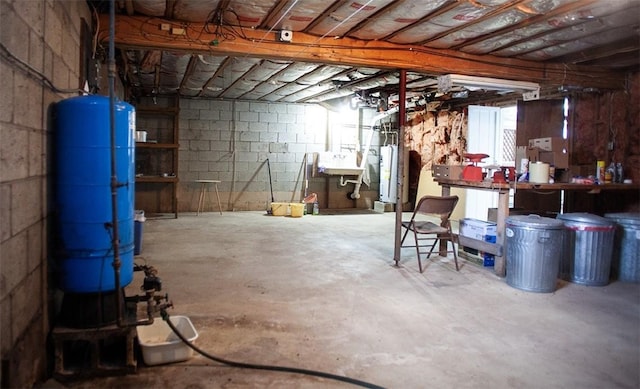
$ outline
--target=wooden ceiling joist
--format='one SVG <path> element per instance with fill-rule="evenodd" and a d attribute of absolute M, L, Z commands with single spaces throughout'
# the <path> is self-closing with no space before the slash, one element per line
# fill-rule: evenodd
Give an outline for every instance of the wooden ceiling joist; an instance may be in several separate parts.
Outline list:
<path fill-rule="evenodd" d="M 441 33 L 437 34 L 430 38 L 416 43 L 416 44 L 420 45 L 424 45 L 432 41 L 436 41 L 448 35 L 456 32 L 462 30 L 466 29 L 474 25 L 478 24 L 495 17 L 508 10 L 509 10 L 514 8 L 526 0 L 513 0 L 513 1 L 506 3 L 499 7 L 497 7 L 492 11 L 476 19 L 460 25 L 456 27 L 452 27 Z"/>
<path fill-rule="evenodd" d="M 457 1 L 451 1 L 448 3 L 446 3 L 439 8 L 432 12 L 424 16 L 412 23 L 391 33 L 380 39 L 381 40 L 385 41 L 390 39 L 421 24 L 430 19 L 450 11 L 460 5 Z"/>
<path fill-rule="evenodd" d="M 192 55 L 189 61 L 185 72 L 179 87 L 179 91 L 181 92 L 185 87 L 187 82 L 193 73 L 195 67 L 198 60 L 196 55 Z"/>
<path fill-rule="evenodd" d="M 463 42 L 452 47 L 455 50 L 481 42 L 499 36 L 545 21 L 550 20 L 559 15 L 562 15 L 580 8 L 585 7 L 597 1 L 598 0 L 579 0 L 574 3 L 565 4 L 553 10 L 524 20 L 518 23 L 479 36 L 475 38 L 466 40 Z M 505 45 L 492 49 L 493 52 L 512 46 L 510 45 Z M 543 35 L 547 32 L 538 35 Z"/>
<path fill-rule="evenodd" d="M 199 92 L 198 97 L 201 97 L 205 95 L 207 90 L 214 81 L 222 74 L 224 70 L 231 62 L 231 57 L 227 57 L 221 64 L 215 72 L 203 86 L 202 90 Z"/>
<path fill-rule="evenodd" d="M 140 70 L 144 72 L 150 72 L 154 71 L 156 66 L 160 64 L 161 61 L 162 53 L 160 50 L 149 50 L 145 52 L 145 53 L 140 63 Z"/>
<path fill-rule="evenodd" d="M 559 85 L 566 84 L 606 89 L 624 89 L 625 75 L 621 73 L 560 63 L 544 64 L 532 61 L 466 54 L 451 50 L 427 49 L 423 47 L 376 41 L 365 41 L 348 38 L 321 38 L 297 31 L 293 42 L 287 43 L 264 39 L 265 31 L 253 29 L 243 29 L 243 35 L 231 40 L 222 40 L 216 45 L 211 44 L 217 37 L 206 32 L 202 23 L 186 23 L 185 27 L 189 33 L 185 35 L 173 35 L 169 32 L 159 31 L 157 23 L 149 23 L 148 18 L 119 15 L 115 21 L 115 43 L 118 47 L 163 50 L 214 55 L 231 55 L 246 56 L 248 52 L 254 57 L 343 65 L 375 67 L 383 69 L 399 69 L 437 75 L 451 73 L 500 78 Z M 104 42 L 108 36 L 108 15 L 100 15 L 99 41 Z M 198 35 L 198 40 L 192 39 Z"/>

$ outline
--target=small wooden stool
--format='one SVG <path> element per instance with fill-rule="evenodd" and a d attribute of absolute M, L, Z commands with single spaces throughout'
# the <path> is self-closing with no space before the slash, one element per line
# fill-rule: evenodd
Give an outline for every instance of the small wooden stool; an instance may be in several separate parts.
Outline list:
<path fill-rule="evenodd" d="M 205 201 L 205 197 L 207 192 L 207 184 L 214 184 L 218 205 L 220 215 L 222 215 L 222 211 L 220 199 L 218 189 L 218 184 L 222 181 L 218 180 L 197 180 L 194 182 L 200 183 L 201 187 L 197 211 L 197 216 L 203 210 Z"/>

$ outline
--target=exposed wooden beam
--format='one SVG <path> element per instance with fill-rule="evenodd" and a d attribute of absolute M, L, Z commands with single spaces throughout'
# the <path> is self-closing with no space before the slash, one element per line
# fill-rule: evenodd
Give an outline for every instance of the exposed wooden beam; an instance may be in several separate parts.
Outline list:
<path fill-rule="evenodd" d="M 347 0 L 337 0 L 321 14 L 317 17 L 308 25 L 307 26 L 303 32 L 307 33 L 310 31 L 317 25 L 326 18 L 332 13 L 343 5 Z"/>
<path fill-rule="evenodd" d="M 608 44 L 581 51 L 556 58 L 557 61 L 568 63 L 577 63 L 594 61 L 618 55 L 623 55 L 623 53 L 637 53 L 640 48 L 640 43 L 636 37 L 632 37 L 621 41 L 609 43 Z"/>
<path fill-rule="evenodd" d="M 452 28 L 448 29 L 425 40 L 416 43 L 416 44 L 423 45 L 431 41 L 435 41 L 455 32 L 462 30 L 474 25 L 485 21 L 503 13 L 508 10 L 516 7 L 526 0 L 512 0 L 512 1 L 495 8 L 490 12 L 476 19 Z"/>
<path fill-rule="evenodd" d="M 232 0 L 222 0 L 218 5 L 217 9 L 215 14 L 219 14 L 220 16 L 220 20 L 215 20 L 214 23 L 216 23 L 224 21 L 225 12 L 229 7 L 230 1 Z M 239 19 L 237 22 L 240 23 Z"/>
<path fill-rule="evenodd" d="M 154 83 L 154 88 L 155 94 L 159 93 L 160 77 L 160 75 L 161 65 L 159 64 L 155 66 Z"/>
<path fill-rule="evenodd" d="M 500 78 L 560 85 L 569 83 L 606 89 L 624 89 L 625 74 L 595 68 L 553 63 L 545 63 L 484 55 L 480 56 L 467 54 L 449 50 L 428 49 L 424 47 L 396 44 L 378 41 L 365 41 L 348 38 L 339 39 L 321 38 L 297 31 L 293 43 L 278 42 L 275 37 L 271 40 L 264 39 L 265 34 L 263 30 L 246 29 L 243 36 L 237 36 L 233 39 L 220 41 L 218 45 L 209 44 L 217 38 L 205 31 L 203 23 L 185 23 L 188 35 L 172 35 L 168 32 L 158 30 L 159 19 L 152 24 L 146 17 L 116 16 L 115 42 L 118 47 L 177 51 L 215 55 L 229 55 L 246 56 L 248 52 L 253 57 L 343 65 L 375 67 L 386 69 L 399 69 L 437 75 L 451 73 Z M 99 41 L 104 42 L 108 36 L 108 15 L 101 15 Z"/>
<path fill-rule="evenodd" d="M 356 80 L 340 85 L 340 89 L 352 87 L 368 82 L 374 79 L 381 78 L 386 76 L 393 75 L 397 72 L 394 71 L 389 71 L 387 72 L 379 73 L 360 79 Z M 315 99 L 333 92 L 334 91 L 324 91 L 305 98 L 300 101 L 305 102 Z"/>
<path fill-rule="evenodd" d="M 380 39 L 380 40 L 384 41 L 389 40 L 394 37 L 406 31 L 411 29 L 416 26 L 421 24 L 428 20 L 438 16 L 447 12 L 459 6 L 459 1 L 453 0 L 445 4 L 436 10 L 426 15 L 412 23 L 402 28 L 397 30 L 390 34 Z"/>
<path fill-rule="evenodd" d="M 285 67 L 274 74 L 266 80 L 259 83 L 255 86 L 249 91 L 245 92 L 244 94 L 239 97 L 240 99 L 247 94 L 251 93 L 252 92 L 259 87 L 266 84 L 277 85 L 277 80 L 280 75 L 285 74 L 283 73 L 287 71 L 287 69 L 293 64 L 291 63 L 285 66 Z"/>
<path fill-rule="evenodd" d="M 388 13 L 394 9 L 400 6 L 405 1 L 395 1 L 388 4 L 381 9 L 376 12 L 370 17 L 365 19 L 361 21 L 355 26 L 345 33 L 344 36 L 350 36 L 364 27 L 368 24 L 376 21 L 382 16 Z"/>
<path fill-rule="evenodd" d="M 323 67 L 324 66 L 320 66 L 308 73 L 302 75 L 292 82 L 298 83 L 299 82 L 306 77 L 314 76 L 317 73 L 322 71 Z M 352 71 L 351 69 L 348 69 L 333 75 L 330 77 L 340 77 Z M 265 99 L 263 98 L 267 96 L 273 94 L 279 90 L 287 87 L 287 85 L 285 85 L 261 97 L 259 98 L 261 99 Z M 277 100 L 275 101 L 279 101 L 289 96 L 284 96 Z"/>
<path fill-rule="evenodd" d="M 518 51 L 518 56 L 523 57 L 530 53 L 540 51 L 545 49 L 563 44 L 570 44 L 574 39 L 568 40 L 556 40 L 545 45 L 532 47 L 527 50 L 522 50 Z M 603 33 L 600 31 L 596 31 L 596 32 L 589 34 L 581 36 L 580 39 L 588 39 L 591 37 L 596 37 Z M 618 29 L 625 29 L 629 27 L 623 25 L 622 27 L 618 27 L 608 30 L 608 32 L 612 32 Z M 561 57 L 567 57 L 571 54 L 566 54 Z M 553 58 L 554 61 L 558 60 L 560 63 L 560 59 Z"/>
<path fill-rule="evenodd" d="M 174 10 L 176 2 L 176 0 L 166 0 L 165 11 L 165 15 L 164 15 L 166 19 L 173 19 L 174 17 Z"/>
<path fill-rule="evenodd" d="M 576 61 L 576 63 L 581 64 L 592 66 L 604 66 L 613 67 L 619 70 L 632 72 L 637 71 L 638 67 L 637 62 L 638 58 L 640 58 L 640 51 L 633 52 L 625 52 L 617 53 L 605 58 L 594 58 L 587 61 Z"/>
<path fill-rule="evenodd" d="M 196 62 L 197 64 L 198 59 L 197 55 L 192 55 L 190 58 L 189 62 L 186 69 L 181 81 L 178 92 L 180 94 L 182 90 L 185 86 L 188 79 L 192 74 L 195 68 Z"/>
<path fill-rule="evenodd" d="M 452 47 L 452 49 L 457 50 L 464 47 L 476 44 L 483 41 L 515 31 L 522 28 L 548 20 L 552 19 L 558 15 L 563 15 L 578 8 L 585 7 L 599 0 L 578 0 L 578 1 L 561 6 L 549 12 L 526 19 L 520 22 L 497 30 L 487 34 L 484 34 L 475 38 L 466 40 L 458 45 Z M 496 51 L 508 46 L 503 46 L 492 50 L 492 51 Z"/>
<path fill-rule="evenodd" d="M 251 68 L 240 76 L 235 80 L 223 91 L 217 96 L 220 97 L 224 97 L 224 95 L 235 87 L 235 85 L 242 81 L 248 75 L 255 70 L 259 68 L 261 62 L 257 62 L 259 63 L 254 64 Z"/>
<path fill-rule="evenodd" d="M 150 72 L 154 70 L 156 66 L 160 64 L 162 53 L 160 50 L 149 50 L 145 52 L 145 53 L 140 63 L 140 70 L 146 72 Z"/>
<path fill-rule="evenodd" d="M 198 97 L 202 97 L 205 93 L 208 88 L 216 79 L 216 78 L 220 76 L 224 70 L 231 62 L 231 57 L 227 57 L 221 64 L 212 76 L 203 86 L 202 90 L 199 92 Z"/>
<path fill-rule="evenodd" d="M 277 28 L 280 26 L 276 26 L 274 20 L 276 17 L 289 3 L 288 1 L 277 1 L 267 14 L 261 23 L 257 28 L 260 29 L 268 30 L 272 28 Z"/>
<path fill-rule="evenodd" d="M 541 38 L 547 35 L 553 34 L 557 34 L 561 33 L 566 30 L 574 29 L 581 25 L 586 24 L 591 22 L 590 18 L 578 23 L 568 25 L 564 27 L 556 29 L 551 29 L 543 31 L 537 34 L 531 35 L 515 41 L 509 43 L 493 50 L 486 54 L 491 54 L 495 52 L 499 52 L 512 47 Z M 616 10 L 609 14 L 601 16 L 603 17 L 607 17 L 616 13 L 629 11 L 637 13 L 637 9 L 633 11 L 631 7 L 621 10 Z M 594 2 L 598 0 L 585 0 L 585 1 Z M 542 18 L 547 20 L 547 17 Z M 636 7 L 638 5 L 633 5 Z"/>
<path fill-rule="evenodd" d="M 125 0 L 125 8 L 128 16 L 134 15 L 135 11 L 134 12 L 133 0 Z"/>

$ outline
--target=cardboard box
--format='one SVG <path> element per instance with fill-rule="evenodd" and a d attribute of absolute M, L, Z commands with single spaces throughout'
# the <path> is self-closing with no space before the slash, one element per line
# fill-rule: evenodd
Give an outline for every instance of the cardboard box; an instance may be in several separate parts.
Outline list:
<path fill-rule="evenodd" d="M 569 166 L 569 158 L 568 153 L 560 151 L 539 151 L 539 161 L 548 163 L 553 166 L 557 169 L 567 169 Z"/>
<path fill-rule="evenodd" d="M 459 230 L 460 235 L 475 239 L 491 242 L 495 243 L 495 237 L 497 234 L 497 227 L 496 223 L 484 221 L 476 219 L 468 218 L 460 219 Z M 493 241 L 490 240 L 493 238 Z"/>
<path fill-rule="evenodd" d="M 569 157 L 568 153 L 560 151 L 545 151 L 541 149 L 537 148 L 528 148 L 526 152 L 526 156 L 530 162 L 536 162 L 538 161 L 548 163 L 553 166 L 557 169 L 565 169 L 569 168 Z"/>
<path fill-rule="evenodd" d="M 568 150 L 568 145 L 567 140 L 561 137 L 546 137 L 544 138 L 535 138 L 529 140 L 529 148 L 538 148 L 545 151 L 564 151 Z"/>
<path fill-rule="evenodd" d="M 529 161 L 530 162 L 535 162 L 539 161 L 540 155 L 541 150 L 537 148 L 527 148 L 526 151 L 526 157 Z"/>
<path fill-rule="evenodd" d="M 460 179 L 464 166 L 460 165 L 433 165 L 433 176 L 435 177 L 455 179 Z"/>
<path fill-rule="evenodd" d="M 497 239 L 497 227 L 496 223 L 470 218 L 465 218 L 460 220 L 459 230 L 459 234 L 463 236 L 492 243 L 496 243 Z M 482 266 L 494 266 L 494 255 L 482 252 L 470 247 L 459 246 L 459 252 L 464 258 Z"/>

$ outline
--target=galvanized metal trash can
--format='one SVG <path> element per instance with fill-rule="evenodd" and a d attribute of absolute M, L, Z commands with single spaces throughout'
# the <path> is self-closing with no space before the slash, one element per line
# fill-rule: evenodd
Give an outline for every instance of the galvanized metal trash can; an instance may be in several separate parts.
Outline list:
<path fill-rule="evenodd" d="M 556 219 L 541 217 L 537 215 L 530 215 L 526 216 L 511 216 L 506 219 L 505 240 L 506 262 L 506 283 L 515 288 L 532 292 L 550 293 L 556 291 L 560 260 L 562 253 L 564 223 Z"/>
<path fill-rule="evenodd" d="M 603 215 L 608 219 L 615 221 L 617 225 L 615 236 L 612 263 L 612 270 L 619 281 L 640 283 L 640 213 L 611 213 Z"/>
<path fill-rule="evenodd" d="M 603 286 L 608 284 L 611 271 L 611 263 L 616 223 L 606 218 L 587 213 L 568 213 L 556 216 L 563 221 L 565 228 L 565 253 L 562 260 L 560 274 L 562 278 L 575 283 L 590 286 Z"/>

